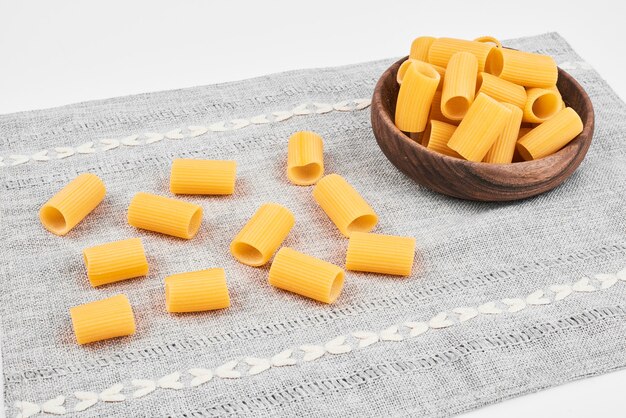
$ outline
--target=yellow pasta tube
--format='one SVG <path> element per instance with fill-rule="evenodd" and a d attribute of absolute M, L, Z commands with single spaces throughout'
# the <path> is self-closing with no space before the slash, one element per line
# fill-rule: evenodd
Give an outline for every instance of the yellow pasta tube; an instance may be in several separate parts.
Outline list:
<path fill-rule="evenodd" d="M 331 174 L 322 178 L 318 183 L 313 190 L 313 196 L 315 200 L 341 232 L 344 236 L 349 237 L 353 231 L 368 232 L 372 230 L 378 222 L 378 218 L 375 212 L 354 188 L 342 177 L 336 174 Z"/>
<path fill-rule="evenodd" d="M 409 58 L 402 63 L 398 69 L 396 77 L 398 84 L 401 84 L 407 69 L 412 62 L 417 61 Z M 439 74 L 440 78 L 439 83 L 437 87 L 437 91 L 442 91 L 443 85 L 446 69 L 443 67 L 441 67 L 430 64 L 435 70 Z"/>
<path fill-rule="evenodd" d="M 240 262 L 252 266 L 260 266 L 266 264 L 274 253 L 280 246 L 295 223 L 294 215 L 287 208 L 275 203 L 269 203 L 262 205 L 231 242 L 230 250 L 232 255 Z"/>
<path fill-rule="evenodd" d="M 552 118 L 533 129 L 518 140 L 517 149 L 521 155 L 525 160 L 532 160 L 542 158 L 551 154 L 559 150 L 582 132 L 583 128 L 583 124 L 578 114 L 572 108 L 568 107 L 559 112 Z"/>
<path fill-rule="evenodd" d="M 477 59 L 472 53 L 466 52 L 457 52 L 449 60 L 444 81 L 441 103 L 441 110 L 444 116 L 452 120 L 461 120 L 464 116 L 472 103 L 474 99 L 478 65 Z"/>
<path fill-rule="evenodd" d="M 47 230 L 57 235 L 62 236 L 66 234 L 92 211 L 104 198 L 106 192 L 104 184 L 98 176 L 90 173 L 84 173 L 74 179 L 42 206 L 39 212 L 40 221 Z"/>
<path fill-rule="evenodd" d="M 324 172 L 323 151 L 323 140 L 318 134 L 308 131 L 295 132 L 289 139 L 288 147 L 287 177 L 294 185 L 310 185 L 315 183 L 322 177 Z"/>
<path fill-rule="evenodd" d="M 476 94 L 483 93 L 498 101 L 513 104 L 523 109 L 526 104 L 527 98 L 526 90 L 522 86 L 512 83 L 490 74 L 484 72 L 480 72 L 477 77 Z"/>
<path fill-rule="evenodd" d="M 450 59 L 455 53 L 462 52 L 470 52 L 476 56 L 478 63 L 478 71 L 498 75 L 501 71 L 503 62 L 502 49 L 490 44 L 481 42 L 449 38 L 438 38 L 432 44 L 429 50 L 428 61 L 429 63 L 443 67 L 447 67 Z"/>
<path fill-rule="evenodd" d="M 527 87 L 534 87 L 547 88 L 556 85 L 558 74 L 557 65 L 552 57 L 545 55 L 526 52 L 502 48 L 502 68 L 500 73 L 491 73 L 505 80 Z"/>
<path fill-rule="evenodd" d="M 448 119 L 441 111 L 441 106 L 442 92 L 438 90 L 433 97 L 433 99 L 430 111 L 429 118 L 431 120 L 435 120 L 447 123 L 453 125 L 458 125 L 461 121 Z"/>
<path fill-rule="evenodd" d="M 460 154 L 464 158 L 470 161 L 480 162 L 496 140 L 502 131 L 511 114 L 510 110 L 502 104 L 482 93 L 480 93 L 476 98 L 474 102 L 448 142 L 449 147 Z"/>
<path fill-rule="evenodd" d="M 549 119 L 561 110 L 562 100 L 558 91 L 550 89 L 531 88 L 527 90 L 527 100 L 523 110 L 523 121 L 531 123 L 541 123 Z"/>
<path fill-rule="evenodd" d="M 422 145 L 436 152 L 449 156 L 457 158 L 462 158 L 457 152 L 449 148 L 447 144 L 457 127 L 456 126 L 439 121 L 431 120 L 426 130 L 423 135 L 422 141 Z"/>
<path fill-rule="evenodd" d="M 236 161 L 214 160 L 184 159 L 175 159 L 172 164 L 170 179 L 170 191 L 175 194 L 206 195 L 231 195 L 234 191 L 236 176 Z"/>
<path fill-rule="evenodd" d="M 434 68 L 427 63 L 419 61 L 413 61 L 407 68 L 399 90 L 396 107 L 395 116 L 395 123 L 398 129 L 407 132 L 422 132 L 428 120 L 428 116 L 432 102 L 433 97 L 437 89 L 440 80 L 440 76 Z"/>
<path fill-rule="evenodd" d="M 109 298 L 80 305 L 70 308 L 70 315 L 74 332 L 78 343 L 80 345 L 112 338 L 131 335 L 135 333 L 135 322 L 133 312 L 129 301 L 126 295 L 117 295 Z"/>
<path fill-rule="evenodd" d="M 409 58 L 422 61 L 427 61 L 428 57 L 428 52 L 432 43 L 437 39 L 433 37 L 423 36 L 415 39 L 412 43 L 410 51 Z"/>
<path fill-rule="evenodd" d="M 387 235 L 355 232 L 350 237 L 346 258 L 346 269 L 356 271 L 361 271 L 394 275 L 407 276 L 411 274 L 414 259 L 415 249 L 415 238 L 409 237 Z"/>
<path fill-rule="evenodd" d="M 83 256 L 86 267 L 89 280 L 93 287 L 128 279 L 147 275 L 148 271 L 148 265 L 141 239 L 137 238 L 132 238 L 108 243 L 84 249 Z"/>
<path fill-rule="evenodd" d="M 129 205 L 127 217 L 129 224 L 134 227 L 177 237 L 189 239 L 195 236 L 201 224 L 203 212 L 202 208 L 197 205 L 179 200 L 141 192 L 136 194 Z"/>
<path fill-rule="evenodd" d="M 504 106 L 511 110 L 511 114 L 498 138 L 488 151 L 483 160 L 484 162 L 498 164 L 504 164 L 512 162 L 520 128 L 523 112 L 519 107 L 509 103 L 503 103 Z"/>
<path fill-rule="evenodd" d="M 168 312 L 194 312 L 221 309 L 226 308 L 230 306 L 230 301 L 224 269 L 220 268 L 212 268 L 199 271 L 176 274 L 165 278 L 165 290 L 166 308 Z"/>
<path fill-rule="evenodd" d="M 283 247 L 277 253 L 274 259 L 269 272 L 269 284 L 275 287 L 295 293 L 325 303 L 333 303 L 342 291 L 345 273 L 340 267 L 314 257 L 300 253 L 288 247 Z"/>

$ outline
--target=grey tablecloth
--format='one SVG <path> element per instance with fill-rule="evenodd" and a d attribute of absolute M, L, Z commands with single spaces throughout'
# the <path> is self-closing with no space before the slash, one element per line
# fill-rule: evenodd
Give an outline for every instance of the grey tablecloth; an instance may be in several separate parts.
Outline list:
<path fill-rule="evenodd" d="M 507 42 L 517 48 L 550 54 L 579 80 L 593 100 L 597 117 L 596 137 L 586 159 L 573 177 L 552 192 L 522 202 L 489 204 L 457 200 L 432 193 L 400 174 L 379 151 L 370 129 L 368 100 L 377 79 L 392 59 L 337 68 L 296 71 L 238 82 L 77 104 L 59 108 L 0 116 L 2 262 L 0 269 L 0 306 L 6 407 L 9 415 L 128 416 L 198 417 L 224 415 L 380 416 L 385 415 L 445 416 L 625 366 L 626 306 L 624 299 L 625 232 L 626 152 L 624 145 L 626 106 L 600 77 L 555 33 Z M 231 239 L 259 205 L 270 200 L 288 206 L 298 219 L 285 245 L 343 266 L 347 243 L 312 199 L 311 188 L 291 186 L 284 175 L 287 137 L 301 129 L 315 130 L 324 137 L 326 170 L 346 176 L 381 216 L 376 232 L 417 237 L 416 263 L 411 278 L 398 278 L 348 272 L 344 291 L 334 306 L 323 305 L 271 288 L 267 283 L 268 267 L 254 268 L 238 264 L 227 251 Z M 233 197 L 187 197 L 205 209 L 204 223 L 194 240 L 185 241 L 133 229 L 125 220 L 126 207 L 135 192 L 144 191 L 168 195 L 169 166 L 174 157 L 238 160 L 238 180 Z M 225 311 L 184 315 L 169 315 L 164 308 L 163 279 L 166 275 L 216 266 L 226 268 L 233 306 Z M 42 203 L 77 174 L 89 171 L 101 176 L 109 190 L 103 203 L 65 238 L 47 233 L 38 223 L 37 212 Z M 75 344 L 68 313 L 69 307 L 120 293 L 128 294 L 136 315 L 137 335 L 81 347 Z M 149 276 L 94 289 L 89 285 L 80 251 L 87 246 L 130 237 L 142 237 L 151 267 Z"/>

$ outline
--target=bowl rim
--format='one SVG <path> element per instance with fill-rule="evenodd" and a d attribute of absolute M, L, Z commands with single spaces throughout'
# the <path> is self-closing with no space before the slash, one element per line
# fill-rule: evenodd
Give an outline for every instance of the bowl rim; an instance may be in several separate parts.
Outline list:
<path fill-rule="evenodd" d="M 479 168 L 492 174 L 499 173 L 514 176 L 522 176 L 530 171 L 541 171 L 546 167 L 565 160 L 574 160 L 578 154 L 582 151 L 583 159 L 592 141 L 595 117 L 593 105 L 586 91 L 569 73 L 558 67 L 558 82 L 563 78 L 573 85 L 577 91 L 579 91 L 587 109 L 586 114 L 581 117 L 583 124 L 583 130 L 580 134 L 558 151 L 548 156 L 535 160 L 503 164 L 470 161 L 449 156 L 439 153 L 421 145 L 397 128 L 389 112 L 386 111 L 382 94 L 383 84 L 388 77 L 395 79 L 397 70 L 402 63 L 407 60 L 409 56 L 405 56 L 388 67 L 380 77 L 375 87 L 371 110 L 380 112 L 379 118 L 386 126 L 392 136 L 399 139 L 419 153 L 424 152 L 429 153 L 431 157 L 455 164 L 464 166 L 469 170 Z M 571 154 L 571 148 L 577 142 L 581 142 L 581 148 L 578 152 Z"/>

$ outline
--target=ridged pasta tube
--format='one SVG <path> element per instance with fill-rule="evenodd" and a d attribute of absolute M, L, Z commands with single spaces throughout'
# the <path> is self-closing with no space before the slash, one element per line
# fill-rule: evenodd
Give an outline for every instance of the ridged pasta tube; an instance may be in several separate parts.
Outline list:
<path fill-rule="evenodd" d="M 511 112 L 507 107 L 481 92 L 476 98 L 474 102 L 448 142 L 448 146 L 469 161 L 480 162 L 497 139 L 510 117 Z"/>
<path fill-rule="evenodd" d="M 523 109 L 526 104 L 527 98 L 526 90 L 521 86 L 502 79 L 493 75 L 484 72 L 480 72 L 477 77 L 476 94 L 483 93 L 498 101 L 513 104 Z"/>
<path fill-rule="evenodd" d="M 498 164 L 504 164 L 512 162 L 520 128 L 523 112 L 519 107 L 509 103 L 503 103 L 504 106 L 511 110 L 511 114 L 502 131 L 498 138 L 488 151 L 483 160 L 484 162 Z"/>
<path fill-rule="evenodd" d="M 318 181 L 324 174 L 323 145 L 323 139 L 318 134 L 308 131 L 300 131 L 291 135 L 288 142 L 287 176 L 291 183 L 298 185 L 311 185 Z"/>
<path fill-rule="evenodd" d="M 70 314 L 73 328 L 77 341 L 80 345 L 112 338 L 131 335 L 135 333 L 135 322 L 133 312 L 129 301 L 126 295 L 117 295 L 109 298 L 80 305 L 70 308 Z"/>
<path fill-rule="evenodd" d="M 415 238 L 409 237 L 367 233 L 354 232 L 350 237 L 346 258 L 346 269 L 356 271 L 361 271 L 394 275 L 407 276 L 411 274 L 415 252 Z"/>
<path fill-rule="evenodd" d="M 408 66 L 401 83 L 398 95 L 395 114 L 395 125 L 401 130 L 407 132 L 422 132 L 427 122 L 433 97 L 436 91 L 440 81 L 440 75 L 430 64 L 420 61 L 413 61 Z"/>
<path fill-rule="evenodd" d="M 344 236 L 349 237 L 353 231 L 368 232 L 372 230 L 378 222 L 378 218 L 375 212 L 354 188 L 342 177 L 336 174 L 331 174 L 322 178 L 317 184 L 313 190 L 313 196 L 315 200 L 341 232 Z"/>
<path fill-rule="evenodd" d="M 409 58 L 422 61 L 428 61 L 428 52 L 432 44 L 437 38 L 426 36 L 416 38 L 412 43 L 410 51 Z"/>
<path fill-rule="evenodd" d="M 252 266 L 261 266 L 267 263 L 272 256 L 284 241 L 295 222 L 294 216 L 287 208 L 275 203 L 267 203 L 261 206 L 231 242 L 230 250 L 232 255 L 241 263 Z"/>
<path fill-rule="evenodd" d="M 423 135 L 422 141 L 422 145 L 434 151 L 451 157 L 462 158 L 457 152 L 448 147 L 447 143 L 455 131 L 457 127 L 447 123 L 435 120 L 431 120 L 426 130 Z"/>
<path fill-rule="evenodd" d="M 447 67 L 450 59 L 455 53 L 462 52 L 470 52 L 476 56 L 478 63 L 478 71 L 497 75 L 502 71 L 503 60 L 502 49 L 490 44 L 481 42 L 449 38 L 439 38 L 432 43 L 429 50 L 428 61 L 429 63 L 443 67 Z"/>
<path fill-rule="evenodd" d="M 104 198 L 106 191 L 104 184 L 100 178 L 94 174 L 89 173 L 85 173 L 78 176 L 69 183 L 42 206 L 39 212 L 40 221 L 47 230 L 57 235 L 62 236 L 66 234 L 89 214 Z"/>
<path fill-rule="evenodd" d="M 148 271 L 148 265 L 141 239 L 137 238 L 130 238 L 132 239 L 121 240 L 87 248 L 83 250 L 83 256 L 86 267 L 89 280 L 92 286 L 98 286 L 119 281 L 147 275 Z"/>
<path fill-rule="evenodd" d="M 151 194 L 140 192 L 134 196 L 129 206 L 127 217 L 129 224 L 134 227 L 186 239 L 190 239 L 194 237 L 199 229 L 202 219 L 203 211 L 200 206 L 187 202 L 179 200 Z"/>
<path fill-rule="evenodd" d="M 549 119 L 562 109 L 562 101 L 559 90 L 535 88 L 531 88 L 527 90 L 527 100 L 523 110 L 523 121 L 531 123 L 542 123 Z"/>
<path fill-rule="evenodd" d="M 397 71 L 396 78 L 398 84 L 402 84 L 403 79 L 407 69 L 414 61 L 419 61 L 409 58 L 403 62 L 400 66 Z M 443 87 L 443 84 L 445 76 L 446 69 L 443 67 L 441 67 L 430 64 L 435 71 L 440 75 L 439 83 L 437 87 L 437 91 L 441 91 Z"/>
<path fill-rule="evenodd" d="M 554 153 L 559 150 L 581 133 L 583 129 L 583 124 L 581 119 L 574 109 L 567 107 L 559 112 L 552 118 L 536 127 L 518 140 L 517 149 L 524 160 L 532 160 L 539 159 Z"/>
<path fill-rule="evenodd" d="M 172 164 L 170 179 L 170 191 L 175 194 L 204 195 L 229 195 L 234 192 L 236 177 L 236 161 L 218 160 L 180 159 L 175 159 Z"/>
<path fill-rule="evenodd" d="M 166 308 L 168 312 L 194 312 L 221 309 L 226 308 L 230 306 L 230 299 L 224 269 L 220 268 L 213 268 L 199 271 L 182 273 L 169 276 L 165 278 L 165 290 Z"/>
<path fill-rule="evenodd" d="M 522 86 L 529 87 L 549 88 L 556 85 L 558 74 L 558 68 L 553 58 L 547 55 L 538 54 L 504 48 L 502 48 L 502 70 L 498 73 L 491 73 L 503 79 Z"/>
<path fill-rule="evenodd" d="M 287 247 L 283 247 L 277 253 L 272 263 L 269 273 L 269 284 L 276 287 L 325 303 L 333 303 L 340 294 L 343 287 L 344 277 L 344 272 L 340 267 L 308 255 L 296 251 Z"/>
<path fill-rule="evenodd" d="M 475 56 L 469 52 L 457 52 L 450 59 L 446 70 L 442 93 L 441 106 L 441 111 L 446 118 L 453 120 L 461 120 L 465 115 L 470 106 L 474 100 L 478 66 L 478 62 Z"/>

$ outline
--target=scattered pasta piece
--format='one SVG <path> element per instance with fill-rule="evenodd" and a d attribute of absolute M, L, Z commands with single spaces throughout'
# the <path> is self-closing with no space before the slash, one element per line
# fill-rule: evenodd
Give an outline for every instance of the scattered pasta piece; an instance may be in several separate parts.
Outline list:
<path fill-rule="evenodd" d="M 166 308 L 168 312 L 194 312 L 221 309 L 226 308 L 230 306 L 230 301 L 224 269 L 220 268 L 212 268 L 199 271 L 176 274 L 165 278 L 165 290 Z"/>
<path fill-rule="evenodd" d="M 498 101 L 513 104 L 523 109 L 527 101 L 527 96 L 526 91 L 523 87 L 502 79 L 493 75 L 483 72 L 478 74 L 477 80 L 476 93 L 484 93 Z"/>
<path fill-rule="evenodd" d="M 517 149 L 524 160 L 532 160 L 542 158 L 559 150 L 582 132 L 583 128 L 583 124 L 578 114 L 571 108 L 567 107 L 559 112 L 552 118 L 533 129 L 518 140 Z"/>
<path fill-rule="evenodd" d="M 489 163 L 502 164 L 512 163 L 512 162 L 521 124 L 523 112 L 519 107 L 509 103 L 503 103 L 504 106 L 511 110 L 511 114 L 505 125 L 503 130 L 482 161 Z"/>
<path fill-rule="evenodd" d="M 504 48 L 502 48 L 502 68 L 500 73 L 493 73 L 503 79 L 525 87 L 533 87 L 548 88 L 556 85 L 558 74 L 557 65 L 552 57 L 545 55 L 526 52 Z"/>
<path fill-rule="evenodd" d="M 429 50 L 428 61 L 429 63 L 443 67 L 447 67 L 449 61 L 454 54 L 460 52 L 470 52 L 476 56 L 478 63 L 478 71 L 498 75 L 502 69 L 503 61 L 502 49 L 488 43 L 449 38 L 438 38 L 432 44 Z"/>
<path fill-rule="evenodd" d="M 317 184 L 313 190 L 313 196 L 316 201 L 344 236 L 349 237 L 353 231 L 368 232 L 372 230 L 378 222 L 378 218 L 375 212 L 354 188 L 342 177 L 336 174 L 331 174 L 322 178 Z"/>
<path fill-rule="evenodd" d="M 272 256 L 284 241 L 295 222 L 294 216 L 287 208 L 275 203 L 268 203 L 261 206 L 231 242 L 230 250 L 232 255 L 241 263 L 252 266 L 261 266 L 267 263 Z"/>
<path fill-rule="evenodd" d="M 112 338 L 131 335 L 135 333 L 135 322 L 133 312 L 129 301 L 126 295 L 117 295 L 109 298 L 80 305 L 70 308 L 70 314 L 73 327 L 77 342 L 81 345 Z"/>
<path fill-rule="evenodd" d="M 205 195 L 229 195 L 234 192 L 236 177 L 236 161 L 212 160 L 186 159 L 175 159 L 172 164 L 170 179 L 170 191 L 174 194 Z"/>
<path fill-rule="evenodd" d="M 177 237 L 182 238 L 189 239 L 195 236 L 201 224 L 203 212 L 202 208 L 197 205 L 179 200 L 141 192 L 136 194 L 129 205 L 127 218 L 130 225 L 134 227 Z"/>
<path fill-rule="evenodd" d="M 341 292 L 344 280 L 344 272 L 340 267 L 314 257 L 300 253 L 288 247 L 283 247 L 277 252 L 269 272 L 269 284 L 276 287 L 325 303 L 333 303 Z"/>
<path fill-rule="evenodd" d="M 412 43 L 410 51 L 409 58 L 422 61 L 427 61 L 430 47 L 436 38 L 432 37 L 424 36 L 415 39 Z"/>
<path fill-rule="evenodd" d="M 428 118 L 433 97 L 439 84 L 440 79 L 440 75 L 432 66 L 427 63 L 419 61 L 413 61 L 407 68 L 398 94 L 395 117 L 395 123 L 398 129 L 407 132 L 422 132 L 425 128 Z"/>
<path fill-rule="evenodd" d="M 433 151 L 455 158 L 462 158 L 457 152 L 449 148 L 447 144 L 457 127 L 447 123 L 435 120 L 431 120 L 422 138 L 422 145 Z"/>
<path fill-rule="evenodd" d="M 324 172 L 323 151 L 323 140 L 318 134 L 308 131 L 295 132 L 289 139 L 288 149 L 287 177 L 294 185 L 310 185 L 316 182 L 322 177 Z"/>
<path fill-rule="evenodd" d="M 510 117 L 511 112 L 507 107 L 486 95 L 481 92 L 476 98 L 474 102 L 448 142 L 448 146 L 459 154 L 464 158 L 470 161 L 480 162 L 485 156 L 500 134 Z"/>
<path fill-rule="evenodd" d="M 462 120 L 473 101 L 475 96 L 475 89 L 477 76 L 478 64 L 476 57 L 472 53 L 466 52 L 457 52 L 450 59 L 446 70 L 442 94 L 441 105 L 441 111 L 446 118 L 453 120 Z"/>
<path fill-rule="evenodd" d="M 531 88 L 527 90 L 527 101 L 523 109 L 523 121 L 531 123 L 540 123 L 544 122 L 552 117 L 561 110 L 562 102 L 560 94 L 559 92 L 552 89 Z"/>
<path fill-rule="evenodd" d="M 407 276 L 411 274 L 415 251 L 415 238 L 388 235 L 354 232 L 350 237 L 346 258 L 346 269 L 356 271 L 361 271 L 394 275 Z"/>
<path fill-rule="evenodd" d="M 148 271 L 148 265 L 141 239 L 137 238 L 132 238 L 108 243 L 84 249 L 83 256 L 86 267 L 89 280 L 93 287 L 128 279 L 147 275 Z"/>
<path fill-rule="evenodd" d="M 66 234 L 91 212 L 103 200 L 106 193 L 104 184 L 98 176 L 90 173 L 84 173 L 74 179 L 42 206 L 39 212 L 40 221 L 47 230 L 57 235 L 62 236 Z"/>

